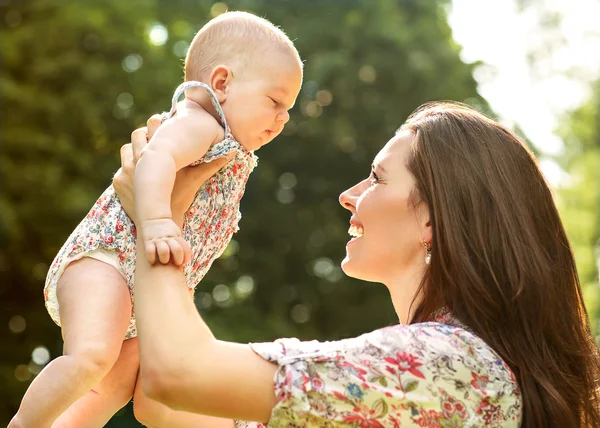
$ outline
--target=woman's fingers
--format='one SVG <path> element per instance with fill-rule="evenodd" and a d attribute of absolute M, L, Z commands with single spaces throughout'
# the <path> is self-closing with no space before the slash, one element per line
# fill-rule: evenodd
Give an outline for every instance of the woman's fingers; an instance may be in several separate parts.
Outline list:
<path fill-rule="evenodd" d="M 134 170 L 132 147 L 132 144 L 124 144 L 120 150 L 121 168 L 118 170 L 113 178 L 113 185 L 120 198 L 123 196 L 129 196 L 132 192 L 131 188 L 132 186 L 132 177 Z"/>
<path fill-rule="evenodd" d="M 132 133 L 131 140 L 132 150 L 133 155 L 132 157 L 134 167 L 139 160 L 140 156 L 141 156 L 141 152 L 147 143 L 148 127 L 142 127 L 137 129 Z"/>
<path fill-rule="evenodd" d="M 147 126 L 139 128 L 132 133 L 132 143 L 133 159 L 135 166 L 139 160 L 142 151 L 146 145 L 148 141 L 152 138 L 156 130 L 161 124 L 161 118 L 162 116 L 158 114 L 153 114 L 147 121 Z"/>
<path fill-rule="evenodd" d="M 120 150 L 120 152 L 121 168 L 124 169 L 129 168 L 133 162 L 133 156 L 132 145 L 133 144 L 130 143 L 123 145 Z"/>
<path fill-rule="evenodd" d="M 187 168 L 188 171 L 186 171 L 187 179 L 192 180 L 198 187 L 205 182 L 223 167 L 227 163 L 233 158 L 234 154 L 232 153 L 226 158 L 216 159 L 208 163 L 202 164 L 192 168 Z"/>
<path fill-rule="evenodd" d="M 157 128 L 161 125 L 162 121 L 162 115 L 158 114 L 154 114 L 148 119 L 147 124 L 147 128 L 148 140 L 151 139 L 155 132 Z"/>

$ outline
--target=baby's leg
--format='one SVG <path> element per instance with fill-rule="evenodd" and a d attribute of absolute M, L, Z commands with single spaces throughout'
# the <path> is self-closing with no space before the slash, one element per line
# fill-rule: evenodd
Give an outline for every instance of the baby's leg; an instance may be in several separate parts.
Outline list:
<path fill-rule="evenodd" d="M 139 351 L 136 337 L 123 342 L 118 359 L 110 371 L 100 383 L 69 407 L 53 424 L 51 428 L 90 428 L 103 427 L 112 417 L 119 410 L 131 400 L 136 382 L 139 365 Z"/>
<path fill-rule="evenodd" d="M 134 394 L 134 399 L 133 403 L 135 416 L 138 421 L 145 426 L 151 428 L 233 428 L 234 424 L 233 420 L 175 410 L 159 402 L 153 400 L 145 396 L 142 390 L 139 375 L 138 377 Z"/>
<path fill-rule="evenodd" d="M 98 384 L 112 368 L 118 357 L 124 337 L 130 321 L 131 311 L 131 302 L 127 285 L 117 270 L 105 263 L 89 258 L 84 258 L 69 265 L 59 281 L 57 288 L 57 297 L 59 302 L 63 337 L 64 341 L 63 356 L 57 358 L 45 367 L 31 384 L 22 401 L 19 411 L 11 423 L 15 427 L 48 428 L 71 405 Z"/>

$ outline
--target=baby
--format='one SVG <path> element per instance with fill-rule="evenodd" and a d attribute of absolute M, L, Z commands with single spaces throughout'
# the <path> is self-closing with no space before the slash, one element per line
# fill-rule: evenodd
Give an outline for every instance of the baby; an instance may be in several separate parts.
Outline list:
<path fill-rule="evenodd" d="M 47 365 L 31 384 L 11 425 L 30 427 L 68 426 L 103 426 L 112 415 L 130 399 L 133 393 L 133 384 L 124 386 L 118 391 L 102 388 L 102 381 L 116 363 L 122 361 L 124 341 L 137 335 L 133 310 L 136 226 L 143 229 L 145 250 L 150 263 L 173 263 L 184 268 L 188 287 L 192 290 L 204 276 L 214 260 L 222 254 L 237 228 L 240 217 L 239 202 L 244 192 L 246 182 L 257 161 L 253 152 L 278 136 L 289 119 L 288 111 L 295 103 L 302 81 L 302 62 L 293 44 L 282 31 L 266 20 L 245 12 L 228 12 L 210 21 L 198 33 L 192 42 L 185 61 L 185 82 L 175 91 L 171 111 L 163 116 L 164 121 L 142 152 L 135 175 L 137 213 L 147 213 L 134 224 L 124 211 L 112 186 L 104 192 L 58 253 L 49 271 L 44 290 L 46 306 L 52 318 L 62 329 L 65 353 Z M 170 200 L 176 173 L 179 169 L 225 157 L 231 160 L 200 188 L 184 219 L 183 232 L 171 217 Z M 130 364 L 134 380 L 138 365 Z M 177 102 L 184 93 L 185 100 Z"/>

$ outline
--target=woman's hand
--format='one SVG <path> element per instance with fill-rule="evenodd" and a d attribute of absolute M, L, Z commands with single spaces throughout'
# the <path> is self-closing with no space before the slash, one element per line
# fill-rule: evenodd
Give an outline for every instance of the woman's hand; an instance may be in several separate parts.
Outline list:
<path fill-rule="evenodd" d="M 120 150 L 121 166 L 113 178 L 113 185 L 125 211 L 133 221 L 137 224 L 133 187 L 133 180 L 135 168 L 143 149 L 161 123 L 161 115 L 153 115 L 147 122 L 147 127 L 138 128 L 131 134 L 131 143 L 124 145 Z M 192 203 L 197 191 L 203 183 L 224 166 L 232 157 L 228 158 L 217 159 L 207 164 L 184 168 L 177 172 L 174 188 L 172 193 L 171 202 L 172 220 L 182 228 L 185 213 Z"/>

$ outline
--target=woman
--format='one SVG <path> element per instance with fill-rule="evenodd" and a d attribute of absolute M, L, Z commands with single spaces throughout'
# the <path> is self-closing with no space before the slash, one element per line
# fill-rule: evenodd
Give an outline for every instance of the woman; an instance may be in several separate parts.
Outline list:
<path fill-rule="evenodd" d="M 149 266 L 142 251 L 137 258 L 135 309 L 138 318 L 141 387 L 149 397 L 175 409 L 232 419 L 260 421 L 271 426 L 333 426 L 339 424 L 367 427 L 388 426 L 485 426 L 567 427 L 600 426 L 600 354 L 591 334 L 573 256 L 550 191 L 530 151 L 511 131 L 467 107 L 452 103 L 431 103 L 418 108 L 375 158 L 370 176 L 340 195 L 340 204 L 350 211 L 350 240 L 342 267 L 348 276 L 386 284 L 401 323 L 353 339 L 323 343 L 286 339 L 264 344 L 241 345 L 217 340 L 200 317 L 187 292 L 181 271 L 171 266 Z M 123 171 L 115 183 L 126 208 L 132 206 L 131 179 L 135 156 L 123 156 Z M 145 143 L 145 133 L 138 130 L 131 139 L 135 151 Z M 177 189 L 182 201 L 192 201 L 194 188 Z M 182 214 L 187 203 L 180 202 L 173 212 Z"/>

